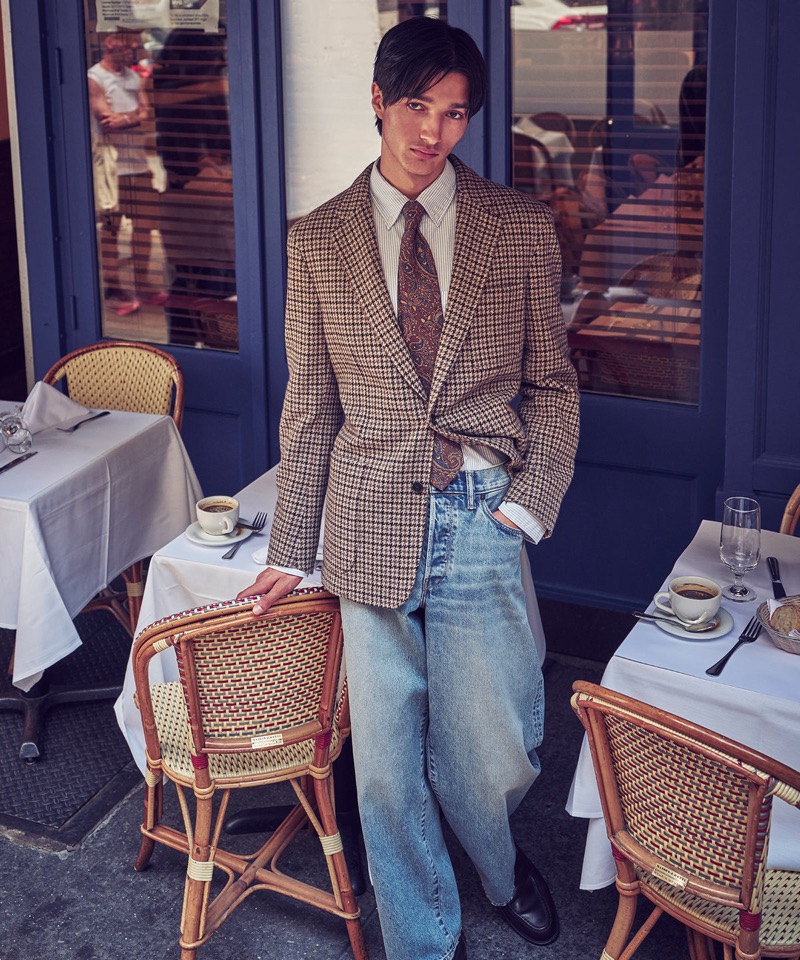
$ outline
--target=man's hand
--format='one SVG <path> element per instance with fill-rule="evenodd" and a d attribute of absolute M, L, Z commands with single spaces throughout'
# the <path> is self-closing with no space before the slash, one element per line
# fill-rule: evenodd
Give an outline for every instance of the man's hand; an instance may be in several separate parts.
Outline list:
<path fill-rule="evenodd" d="M 518 525 L 508 518 L 499 510 L 495 510 L 492 515 L 500 523 L 513 529 L 519 530 L 521 529 Z"/>
<path fill-rule="evenodd" d="M 243 599 L 251 596 L 260 595 L 253 607 L 253 613 L 257 616 L 264 615 L 274 602 L 292 592 L 301 581 L 301 577 L 281 572 L 269 567 L 260 573 L 255 582 L 240 592 L 235 599 Z"/>

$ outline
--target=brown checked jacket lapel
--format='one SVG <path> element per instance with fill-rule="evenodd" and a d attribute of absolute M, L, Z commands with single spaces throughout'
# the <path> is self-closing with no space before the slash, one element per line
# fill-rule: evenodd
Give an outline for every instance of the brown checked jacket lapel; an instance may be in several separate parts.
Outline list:
<path fill-rule="evenodd" d="M 279 500 L 270 537 L 270 564 L 312 570 L 324 511 L 323 582 L 331 591 L 359 602 L 392 607 L 406 599 L 415 578 L 427 521 L 428 483 L 434 428 L 460 442 L 486 444 L 506 455 L 512 480 L 507 498 L 531 510 L 549 534 L 571 477 L 578 432 L 578 395 L 559 306 L 560 256 L 549 208 L 505 187 L 485 181 L 453 157 L 457 178 L 457 216 L 453 271 L 430 401 L 421 387 L 401 335 L 382 273 L 369 194 L 369 169 L 353 185 L 293 226 L 288 243 L 286 342 L 290 375 L 281 423 L 281 461 L 278 474 Z"/>
<path fill-rule="evenodd" d="M 497 248 L 497 239 L 500 228 L 497 217 L 480 204 L 475 202 L 468 184 L 464 185 L 465 169 L 462 165 L 457 198 L 457 222 L 452 274 L 442 335 L 437 355 L 430 400 L 432 407 L 436 402 L 436 398 L 473 319 L 488 272 Z"/>
<path fill-rule="evenodd" d="M 411 387 L 424 395 L 424 390 L 414 369 L 408 349 L 402 337 L 386 284 L 383 280 L 382 266 L 376 238 L 369 191 L 369 167 L 354 184 L 350 203 L 343 204 L 340 229 L 332 234 L 333 241 L 352 280 L 353 287 L 384 346 L 387 354 L 397 366 Z"/>

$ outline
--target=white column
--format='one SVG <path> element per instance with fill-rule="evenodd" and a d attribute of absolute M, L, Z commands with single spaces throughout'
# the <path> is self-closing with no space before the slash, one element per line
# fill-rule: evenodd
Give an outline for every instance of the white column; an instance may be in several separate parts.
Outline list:
<path fill-rule="evenodd" d="M 323 0 L 282 0 L 282 34 L 288 218 L 292 219 L 307 213 L 348 186 L 362 169 L 378 156 L 380 144 L 370 103 L 372 67 L 379 38 L 377 3 L 373 0 L 353 0 L 340 4 Z"/>

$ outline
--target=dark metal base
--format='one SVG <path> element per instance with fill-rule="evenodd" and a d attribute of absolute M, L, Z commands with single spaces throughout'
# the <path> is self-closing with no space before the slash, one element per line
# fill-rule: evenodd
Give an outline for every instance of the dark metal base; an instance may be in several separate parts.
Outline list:
<path fill-rule="evenodd" d="M 33 763 L 39 760 L 41 755 L 39 745 L 41 741 L 44 718 L 48 710 L 60 704 L 116 699 L 122 690 L 120 685 L 101 685 L 89 687 L 50 685 L 46 674 L 27 693 L 14 688 L 0 697 L 0 710 L 9 709 L 20 711 L 24 714 L 22 739 L 19 755 L 19 759 L 27 763 Z"/>

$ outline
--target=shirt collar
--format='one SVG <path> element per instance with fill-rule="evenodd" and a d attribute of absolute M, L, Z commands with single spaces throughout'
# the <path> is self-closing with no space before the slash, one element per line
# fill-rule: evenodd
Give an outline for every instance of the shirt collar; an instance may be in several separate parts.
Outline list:
<path fill-rule="evenodd" d="M 408 199 L 381 175 L 376 161 L 372 168 L 370 178 L 370 195 L 375 208 L 386 229 L 390 230 L 399 218 Z M 418 200 L 431 220 L 438 226 L 454 199 L 456 191 L 456 176 L 454 167 L 448 159 L 440 176 L 419 195 Z"/>

